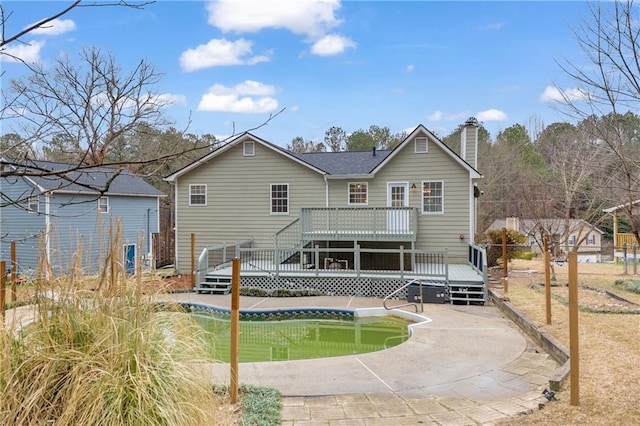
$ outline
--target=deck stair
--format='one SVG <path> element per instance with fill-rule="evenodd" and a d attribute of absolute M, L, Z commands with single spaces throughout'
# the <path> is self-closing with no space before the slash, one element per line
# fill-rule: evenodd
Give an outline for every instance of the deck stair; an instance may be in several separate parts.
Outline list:
<path fill-rule="evenodd" d="M 210 273 L 205 275 L 204 280 L 198 283 L 196 289 L 197 293 L 224 294 L 229 294 L 231 290 L 232 285 L 230 276 L 225 276 L 217 275 L 214 273 Z"/>
<path fill-rule="evenodd" d="M 452 304 L 472 304 L 479 303 L 486 304 L 486 292 L 484 283 L 464 282 L 449 282 L 449 299 Z"/>

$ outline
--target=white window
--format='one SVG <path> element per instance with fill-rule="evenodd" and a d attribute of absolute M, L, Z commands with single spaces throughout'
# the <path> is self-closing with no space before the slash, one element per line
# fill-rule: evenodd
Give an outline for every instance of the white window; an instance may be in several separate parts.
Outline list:
<path fill-rule="evenodd" d="M 349 183 L 349 194 L 348 205 L 368 205 L 368 184 L 365 182 L 357 182 L 355 183 Z"/>
<path fill-rule="evenodd" d="M 271 184 L 270 198 L 271 214 L 289 214 L 289 184 Z"/>
<path fill-rule="evenodd" d="M 255 143 L 253 142 L 244 142 L 243 145 L 243 156 L 255 156 Z"/>
<path fill-rule="evenodd" d="M 568 238 L 567 244 L 570 246 L 573 246 L 575 243 L 575 237 L 574 235 L 570 235 Z"/>
<path fill-rule="evenodd" d="M 423 192 L 422 196 L 423 206 L 423 213 L 428 214 L 439 214 L 444 213 L 444 206 L 443 181 L 423 181 Z"/>
<path fill-rule="evenodd" d="M 103 213 L 108 213 L 109 211 L 109 199 L 107 196 L 103 196 L 98 199 L 98 211 L 102 212 Z"/>
<path fill-rule="evenodd" d="M 420 137 L 415 139 L 415 153 L 427 153 L 428 151 L 428 145 L 427 138 L 425 137 Z"/>
<path fill-rule="evenodd" d="M 207 184 L 190 184 L 189 187 L 189 206 L 207 206 Z"/>
<path fill-rule="evenodd" d="M 593 234 L 589 234 L 587 238 L 587 245 L 594 245 L 595 243 L 595 235 Z"/>
<path fill-rule="evenodd" d="M 31 196 L 33 197 L 29 197 L 26 201 L 26 207 L 28 212 L 31 213 L 38 213 L 39 211 L 39 197 L 37 196 Z"/>

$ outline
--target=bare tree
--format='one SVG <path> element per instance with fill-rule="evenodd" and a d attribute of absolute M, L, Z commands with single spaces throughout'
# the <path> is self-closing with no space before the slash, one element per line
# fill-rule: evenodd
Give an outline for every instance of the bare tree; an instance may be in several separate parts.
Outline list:
<path fill-rule="evenodd" d="M 30 136 L 33 144 L 45 143 L 55 137 L 65 139 L 77 162 L 87 165 L 101 165 L 108 162 L 111 151 L 123 135 L 130 133 L 142 122 L 152 127 L 162 127 L 168 123 L 161 111 L 169 102 L 153 89 L 163 77 L 153 66 L 144 60 L 140 61 L 132 71 L 126 72 L 118 66 L 113 55 L 103 53 L 99 48 L 84 48 L 79 55 L 79 62 L 66 55 L 57 59 L 52 70 L 46 70 L 40 65 L 34 65 L 34 71 L 29 77 L 10 81 L 7 95 L 16 98 L 8 112 L 15 117 L 22 128 L 22 133 Z"/>
<path fill-rule="evenodd" d="M 574 89 L 566 91 L 556 87 L 563 99 L 556 107 L 578 121 L 583 122 L 592 139 L 605 147 L 613 162 L 608 169 L 613 178 L 608 190 L 611 205 L 623 205 L 626 214 L 629 218 L 635 239 L 640 245 L 640 212 L 636 207 L 640 189 L 640 154 L 636 140 L 638 129 L 631 127 L 625 118 L 627 111 L 636 111 L 640 97 L 640 40 L 638 36 L 639 9 L 632 0 L 622 1 L 617 0 L 611 3 L 590 3 L 590 17 L 574 30 L 579 48 L 588 63 L 575 63 L 568 61 L 561 63 L 560 67 L 575 85 Z"/>
<path fill-rule="evenodd" d="M 8 34 L 6 29 L 13 12 L 6 9 L 5 5 L 0 4 L 0 55 L 8 55 L 21 62 L 21 58 L 8 54 L 5 47 L 10 44 L 16 43 L 27 44 L 22 39 L 27 35 L 37 29 L 46 28 L 52 21 L 65 15 L 77 8 L 84 7 L 89 7 L 122 6 L 132 8 L 140 9 L 154 2 L 156 0 L 144 1 L 136 1 L 132 2 L 124 0 L 108 1 L 89 1 L 76 0 L 69 2 L 66 6 L 62 6 L 59 11 L 51 15 L 43 17 L 17 32 Z"/>

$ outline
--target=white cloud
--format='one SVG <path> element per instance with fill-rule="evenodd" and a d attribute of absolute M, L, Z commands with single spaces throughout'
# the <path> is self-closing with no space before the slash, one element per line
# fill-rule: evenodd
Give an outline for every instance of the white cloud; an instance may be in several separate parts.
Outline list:
<path fill-rule="evenodd" d="M 325 36 L 313 44 L 311 51 L 313 54 L 321 56 L 328 56 L 338 54 L 344 52 L 348 48 L 355 48 L 356 44 L 350 39 L 339 35 L 331 34 Z"/>
<path fill-rule="evenodd" d="M 507 114 L 502 111 L 495 109 L 490 109 L 476 113 L 476 117 L 480 122 L 488 121 L 503 121 L 508 119 Z"/>
<path fill-rule="evenodd" d="M 492 23 L 489 23 L 481 27 L 480 26 L 480 30 L 485 30 L 483 31 L 490 30 L 499 30 L 503 28 L 505 24 L 501 22 L 496 22 Z"/>
<path fill-rule="evenodd" d="M 464 112 L 458 113 L 450 113 L 446 114 L 439 110 L 437 110 L 427 116 L 427 120 L 431 122 L 435 122 L 444 120 L 447 121 L 458 121 L 466 117 L 468 115 Z"/>
<path fill-rule="evenodd" d="M 442 112 L 438 110 L 427 116 L 427 120 L 432 121 L 434 122 L 439 121 L 443 118 L 443 114 Z"/>
<path fill-rule="evenodd" d="M 415 68 L 415 66 L 411 64 L 409 64 L 408 66 L 407 64 L 406 71 L 409 73 L 413 72 Z"/>
<path fill-rule="evenodd" d="M 203 111 L 227 112 L 244 113 L 263 113 L 275 111 L 278 107 L 278 103 L 276 99 L 270 96 L 275 93 L 275 87 L 251 80 L 247 80 L 234 86 L 229 87 L 219 84 L 213 86 L 203 95 L 199 104 L 196 110 Z"/>
<path fill-rule="evenodd" d="M 159 103 L 163 105 L 180 105 L 187 106 L 187 101 L 186 96 L 180 94 L 176 94 L 164 93 L 163 94 L 159 94 L 156 98 Z"/>
<path fill-rule="evenodd" d="M 259 1 L 218 0 L 207 3 L 207 9 L 209 13 L 208 23 L 218 28 L 224 32 L 257 32 L 266 28 L 278 28 L 287 29 L 296 34 L 304 34 L 312 38 L 317 38 L 339 25 L 341 21 L 334 15 L 341 6 L 339 0 L 281 0 Z"/>
<path fill-rule="evenodd" d="M 141 94 L 139 98 L 131 97 L 124 97 L 118 100 L 117 105 L 122 109 L 128 109 L 135 110 L 140 108 L 145 109 L 157 109 L 176 104 L 184 105 L 188 104 L 185 95 L 165 93 L 160 94 L 152 93 L 148 93 L 143 95 Z M 94 106 L 102 108 L 111 108 L 112 101 L 106 92 L 100 92 L 92 96 L 91 101 Z"/>
<path fill-rule="evenodd" d="M 0 62 L 19 62 L 19 60 L 29 63 L 39 62 L 41 49 L 45 46 L 45 41 L 31 41 L 30 43 L 26 44 L 15 43 L 2 49 L 2 54 L 0 54 Z"/>
<path fill-rule="evenodd" d="M 30 34 L 45 35 L 51 35 L 51 36 L 64 34 L 65 33 L 76 30 L 76 25 L 74 21 L 69 19 L 54 19 L 46 23 L 45 23 L 31 31 Z"/>
<path fill-rule="evenodd" d="M 569 89 L 561 91 L 559 88 L 552 86 L 547 86 L 544 91 L 540 96 L 540 102 L 562 102 L 569 101 L 584 100 L 588 99 L 588 93 L 578 88 Z"/>
<path fill-rule="evenodd" d="M 183 52 L 180 57 L 180 64 L 182 69 L 188 72 L 200 69 L 218 66 L 224 66 L 246 64 L 252 65 L 259 62 L 268 61 L 268 56 L 249 56 L 252 52 L 252 42 L 242 39 L 231 41 L 224 39 L 212 39 L 207 44 L 201 45 L 193 49 L 189 49 Z"/>

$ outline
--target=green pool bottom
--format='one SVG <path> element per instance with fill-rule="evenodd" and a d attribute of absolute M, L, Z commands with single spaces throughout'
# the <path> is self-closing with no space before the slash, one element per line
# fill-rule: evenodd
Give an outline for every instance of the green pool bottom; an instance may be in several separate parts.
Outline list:
<path fill-rule="evenodd" d="M 390 348 L 406 341 L 409 337 L 408 320 L 392 316 L 373 316 L 356 318 L 352 320 L 340 319 L 298 319 L 274 321 L 240 321 L 239 348 L 239 362 L 281 361 L 331 357 L 368 353 Z M 221 318 L 211 314 L 198 312 L 192 314 L 200 325 L 207 331 L 206 338 L 210 348 L 212 360 L 229 362 L 230 354 L 230 332 L 231 324 L 228 318 Z"/>

